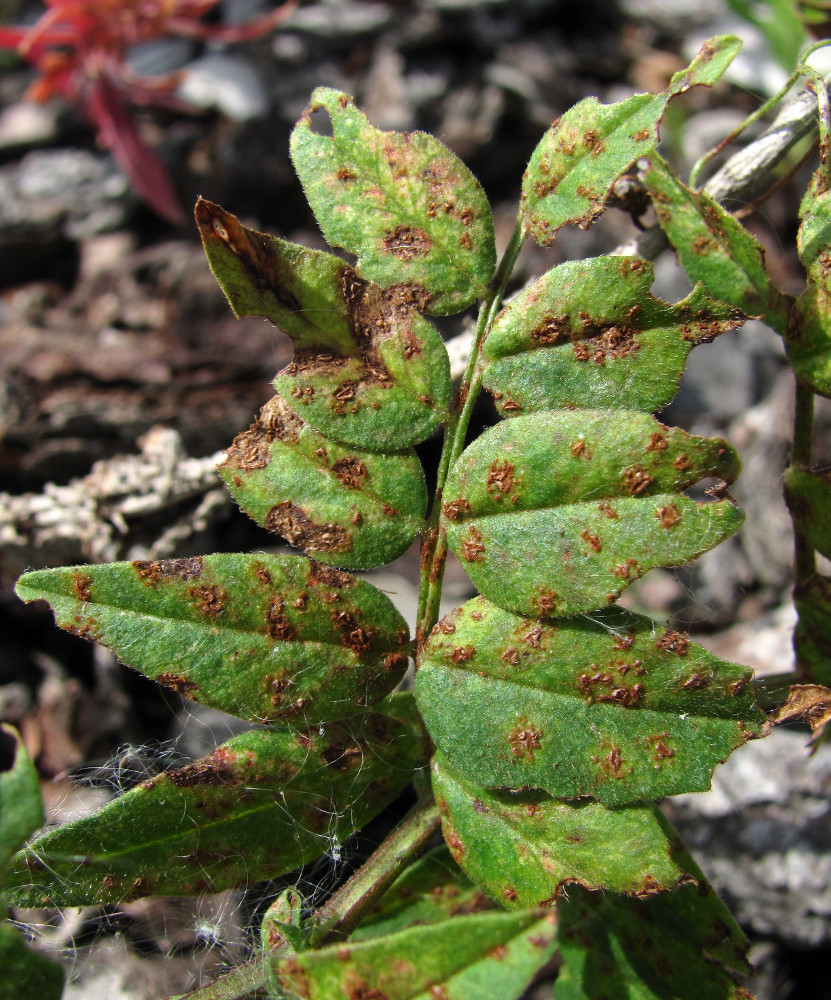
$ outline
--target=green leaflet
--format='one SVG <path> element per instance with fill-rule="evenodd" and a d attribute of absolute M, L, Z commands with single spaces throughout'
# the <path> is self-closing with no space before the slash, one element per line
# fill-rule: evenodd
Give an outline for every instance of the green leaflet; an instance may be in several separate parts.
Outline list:
<path fill-rule="evenodd" d="M 290 335 L 295 347 L 292 363 L 275 377 L 274 385 L 312 427 L 337 441 L 382 452 L 403 449 L 427 438 L 445 418 L 450 396 L 449 362 L 444 344 L 435 329 L 411 307 L 413 296 L 406 288 L 385 290 L 359 277 L 354 270 L 334 255 L 312 250 L 243 227 L 235 217 L 201 198 L 196 205 L 196 217 L 210 265 L 237 316 L 262 314 Z"/>
<path fill-rule="evenodd" d="M 693 191 L 686 187 L 657 153 L 652 153 L 649 168 L 642 175 L 655 207 L 658 221 L 678 255 L 680 263 L 692 281 L 702 282 L 710 294 L 740 309 L 748 316 L 759 316 L 778 333 L 784 334 L 792 299 L 778 290 L 765 271 L 765 250 L 742 225 L 716 201 L 702 191 Z"/>
<path fill-rule="evenodd" d="M 439 754 L 432 763 L 433 789 L 441 808 L 444 835 L 458 864 L 475 883 L 484 887 L 495 900 L 508 909 L 550 905 L 575 882 L 589 888 L 644 895 L 672 888 L 690 878 L 677 862 L 656 806 L 630 806 L 612 809 L 592 800 L 566 801 L 554 799 L 544 793 L 529 791 L 490 791 L 464 780 L 450 769 Z"/>
<path fill-rule="evenodd" d="M 820 168 L 815 174 L 803 200 L 800 211 L 802 222 L 797 235 L 797 246 L 800 258 L 807 271 L 808 281 L 806 289 L 797 299 L 787 327 L 785 344 L 789 360 L 799 381 L 823 396 L 831 397 L 831 249 L 831 192 L 825 190 Z"/>
<path fill-rule="evenodd" d="M 393 1000 L 469 1000 L 486 997 L 490 1000 L 517 1000 L 534 976 L 552 957 L 555 929 L 552 914 L 544 915 L 537 911 L 521 911 L 512 913 L 494 912 L 476 913 L 409 928 L 378 937 L 307 951 L 270 965 L 270 986 L 276 995 L 300 997 L 306 1000 L 330 1000 L 335 997 L 361 997 Z"/>
<path fill-rule="evenodd" d="M 434 849 L 411 865 L 399 876 L 377 905 L 350 936 L 350 940 L 357 941 L 394 933 L 414 925 L 434 924 L 465 913 L 478 913 L 496 907 L 462 872 L 454 861 L 446 844 Z"/>
<path fill-rule="evenodd" d="M 678 793 L 707 790 L 714 767 L 751 738 L 761 735 L 764 717 L 755 709 L 750 670 L 718 659 L 674 630 L 662 629 L 649 619 L 614 608 L 583 617 L 546 622 L 522 618 L 477 597 L 449 614 L 434 630 L 426 645 L 416 677 L 416 699 L 429 734 L 450 767 L 465 780 L 487 788 L 539 788 L 560 799 L 591 795 L 608 805 L 619 805 Z"/>
<path fill-rule="evenodd" d="M 651 263 L 637 258 L 600 257 L 557 265 L 519 294 L 501 313 L 484 343 L 484 386 L 494 394 L 501 416 L 561 407 L 618 408 L 651 411 L 664 407 L 674 396 L 691 348 L 745 322 L 742 313 L 708 297 L 700 285 L 678 305 L 665 304 L 649 293 L 655 275 Z"/>
<path fill-rule="evenodd" d="M 696 437 L 663 425 L 646 413 L 619 411 L 542 412 L 509 420 L 489 429 L 466 449 L 452 469 L 444 491 L 443 513 L 447 527 L 448 543 L 479 590 L 492 601 L 521 614 L 565 616 L 593 610 L 615 600 L 627 585 L 652 567 L 678 565 L 706 551 L 736 531 L 744 516 L 728 499 L 700 504 L 679 493 L 703 478 L 716 477 L 732 483 L 740 466 L 734 450 L 723 440 Z"/>
<path fill-rule="evenodd" d="M 610 997 L 632 1000 L 752 1000 L 751 994 L 738 984 L 735 973 L 747 974 L 751 970 L 746 957 L 749 944 L 729 913 L 705 882 L 697 886 L 687 886 L 643 900 L 603 893 L 589 893 L 577 885 L 558 904 L 558 942 L 563 965 L 555 983 L 555 1000 L 606 1000 Z"/>
<path fill-rule="evenodd" d="M 39 776 L 20 736 L 11 726 L 1 724 L 0 729 L 0 746 L 3 757 L 11 762 L 7 770 L 0 770 L 0 889 L 2 889 L 7 862 L 24 843 L 28 837 L 42 825 L 44 819 Z"/>
<path fill-rule="evenodd" d="M 581 101 L 555 121 L 534 150 L 523 178 L 521 208 L 529 232 L 541 246 L 551 245 L 558 229 L 569 223 L 576 223 L 582 228 L 588 228 L 602 212 L 613 183 L 635 160 L 652 152 L 658 141 L 658 127 L 669 99 L 697 84 L 714 85 L 742 46 L 734 36 L 718 36 L 706 42 L 688 68 L 674 75 L 667 90 L 657 95 L 639 94 L 615 104 L 602 105 L 593 96 Z"/>
<path fill-rule="evenodd" d="M 795 525 L 803 535 L 810 546 L 831 559 L 831 471 L 811 472 L 792 467 L 786 470 L 784 475 L 785 497 Z"/>
<path fill-rule="evenodd" d="M 0 999 L 7 1000 L 18 998 L 36 998 L 40 1000 L 59 1000 L 63 994 L 64 974 L 62 967 L 56 962 L 28 947 L 20 931 L 8 922 L 2 922 L 0 926 Z"/>
<path fill-rule="evenodd" d="M 89 817 L 66 824 L 41 836 L 18 855 L 11 877 L 11 897 L 18 906 L 69 906 L 106 903 L 152 895 L 197 895 L 239 886 L 285 873 L 323 853 L 358 830 L 404 788 L 424 758 L 419 730 L 391 715 L 372 713 L 298 732 L 269 729 L 249 731 L 231 739 L 197 762 L 144 782 Z M 389 711 L 398 716 L 397 699 L 391 700 Z"/>
<path fill-rule="evenodd" d="M 428 502 L 422 466 L 413 451 L 385 454 L 340 445 L 329 440 L 302 421 L 278 395 L 267 403 L 249 430 L 237 436 L 219 470 L 233 498 L 258 524 L 275 531 L 323 563 L 351 569 L 364 569 L 386 564 L 403 553 L 422 526 Z"/>
<path fill-rule="evenodd" d="M 376 703 L 396 685 L 406 668 L 407 625 L 388 598 L 366 582 L 299 556 L 220 554 L 201 557 L 40 570 L 23 575 L 16 588 L 22 600 L 48 599 L 60 627 L 108 646 L 126 663 L 188 698 L 247 719 L 303 724 L 350 715 L 356 706 Z"/>
<path fill-rule="evenodd" d="M 297 124 L 291 136 L 291 156 L 307 198 L 327 241 L 359 256 L 358 272 L 385 287 L 403 284 L 419 309 L 441 315 L 457 312 L 483 296 L 496 263 L 492 216 L 485 194 L 466 166 L 436 138 L 423 132 L 400 133 L 376 129 L 347 94 L 323 87 L 315 89 L 309 106 Z M 317 134 L 312 128 L 312 114 L 329 116 L 332 135 Z"/>
<path fill-rule="evenodd" d="M 802 676 L 822 685 L 831 686 L 831 578 L 815 573 L 805 584 L 796 588 L 794 594 L 794 601 L 798 615 L 798 621 L 794 631 L 794 647 L 797 659 L 797 668 Z"/>

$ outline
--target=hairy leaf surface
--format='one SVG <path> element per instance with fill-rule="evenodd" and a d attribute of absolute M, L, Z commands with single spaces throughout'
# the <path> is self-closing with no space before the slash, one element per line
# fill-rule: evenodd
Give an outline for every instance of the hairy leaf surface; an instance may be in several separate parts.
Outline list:
<path fill-rule="evenodd" d="M 609 996 L 642 1000 L 751 1000 L 750 994 L 740 986 L 734 973 L 747 974 L 750 970 L 746 957 L 749 943 L 712 890 L 705 885 L 687 886 L 643 900 L 608 893 L 592 894 L 576 886 L 558 905 L 559 932 L 558 939 L 563 965 L 555 984 L 556 1000 L 606 1000 Z"/>
<path fill-rule="evenodd" d="M 415 926 L 380 937 L 308 951 L 272 964 L 270 971 L 271 988 L 308 1000 L 330 1000 L 334 997 L 363 997 L 390 1000 L 434 1000 L 438 995 L 447 1000 L 467 1000 L 484 996 L 494 1000 L 513 1000 L 520 997 L 536 972 L 552 958 L 555 931 L 553 914 L 544 915 L 537 911 L 521 911 L 512 913 L 489 912 L 464 915 L 423 926 Z"/>
<path fill-rule="evenodd" d="M 280 875 L 316 857 L 352 834 L 388 804 L 412 778 L 412 769 L 422 764 L 422 739 L 412 726 L 386 714 L 373 713 L 296 732 L 270 729 L 249 731 L 233 738 L 196 763 L 160 775 L 137 786 L 96 813 L 46 833 L 18 855 L 10 881 L 12 901 L 25 906 L 69 906 L 106 903 L 152 895 L 196 895 L 236 887 Z"/>
<path fill-rule="evenodd" d="M 740 463 L 733 449 L 722 438 L 703 439 L 663 425 L 646 413 L 623 411 L 549 411 L 518 417 L 491 428 L 466 449 L 451 471 L 444 492 L 443 512 L 450 546 L 479 590 L 493 602 L 522 614 L 564 616 L 590 611 L 615 600 L 626 586 L 652 567 L 678 565 L 704 552 L 736 531 L 744 515 L 728 500 L 699 503 L 680 493 L 707 476 L 733 482 Z"/>
<path fill-rule="evenodd" d="M 749 316 L 759 316 L 778 333 L 785 334 L 791 298 L 777 289 L 765 270 L 765 251 L 755 238 L 715 200 L 702 191 L 694 191 L 686 187 L 657 153 L 650 155 L 650 166 L 642 175 L 655 207 L 658 221 L 678 255 L 680 263 L 693 282 L 702 282 L 710 294 L 737 307 Z"/>
<path fill-rule="evenodd" d="M 6 865 L 10 858 L 43 823 L 44 818 L 39 776 L 20 735 L 10 726 L 3 724 L 0 728 L 0 742 L 5 760 L 11 762 L 7 770 L 0 770 L 0 889 L 3 884 Z"/>
<path fill-rule="evenodd" d="M 421 464 L 413 451 L 385 454 L 336 444 L 303 422 L 279 395 L 267 403 L 249 430 L 237 436 L 219 470 L 233 498 L 257 523 L 280 534 L 321 562 L 350 569 L 364 569 L 386 564 L 403 553 L 423 525 L 427 504 L 427 491 Z"/>
<path fill-rule="evenodd" d="M 749 669 L 719 659 L 674 630 L 662 629 L 649 619 L 614 608 L 583 617 L 548 622 L 525 619 L 478 598 L 451 612 L 436 628 L 427 642 L 416 678 L 416 695 L 423 720 L 436 746 L 453 770 L 466 780 L 488 788 L 539 788 L 560 799 L 591 795 L 611 806 L 708 788 L 714 766 L 762 730 L 763 716 L 755 709 Z"/>
<path fill-rule="evenodd" d="M 603 211 L 613 182 L 637 159 L 652 153 L 658 141 L 658 127 L 669 99 L 697 84 L 714 85 L 741 48 L 741 42 L 733 36 L 719 36 L 706 42 L 688 68 L 673 75 L 667 90 L 657 95 L 638 94 L 615 104 L 603 105 L 594 97 L 585 98 L 556 120 L 535 149 L 523 178 L 522 193 L 522 210 L 528 230 L 539 244 L 546 246 L 552 243 L 558 229 L 570 222 L 587 229 Z"/>
<path fill-rule="evenodd" d="M 501 313 L 484 343 L 483 354 L 487 362 L 482 384 L 493 393 L 501 416 L 562 407 L 616 408 L 651 411 L 664 407 L 674 397 L 688 354 L 693 347 L 745 322 L 741 312 L 707 297 L 700 285 L 678 305 L 669 305 L 651 296 L 649 290 L 655 277 L 651 263 L 632 257 L 600 257 L 557 265 L 519 294 Z"/>
<path fill-rule="evenodd" d="M 380 451 L 400 450 L 427 438 L 445 418 L 451 392 L 447 352 L 437 331 L 411 307 L 413 296 L 407 289 L 384 289 L 359 277 L 351 267 L 334 255 L 308 249 L 243 227 L 234 216 L 202 198 L 196 205 L 196 216 L 211 268 L 237 316 L 264 315 L 291 337 L 295 348 L 292 363 L 275 377 L 274 385 L 310 425 L 339 442 Z"/>
<path fill-rule="evenodd" d="M 291 156 L 309 202 L 328 243 L 358 255 L 358 272 L 385 287 L 403 284 L 420 309 L 442 315 L 457 312 L 484 295 L 495 266 L 493 219 L 484 191 L 465 165 L 437 139 L 427 133 L 382 131 L 372 125 L 347 94 L 323 86 L 314 91 L 311 102 L 291 134 Z M 330 118 L 331 135 L 320 134 L 314 130 L 313 115 Z"/>
<path fill-rule="evenodd" d="M 16 590 L 22 600 L 48 599 L 60 627 L 108 646 L 127 664 L 189 698 L 244 718 L 302 724 L 349 715 L 355 706 L 375 703 L 389 693 L 406 669 L 407 625 L 388 598 L 365 581 L 298 556 L 219 554 L 209 556 L 40 570 L 22 576 Z"/>
<path fill-rule="evenodd" d="M 443 832 L 455 859 L 468 876 L 507 909 L 550 905 L 575 882 L 591 889 L 603 889 L 644 896 L 673 887 L 690 878 L 675 858 L 657 806 L 628 806 L 612 809 L 591 800 L 561 801 L 537 791 L 490 791 L 466 780 L 449 768 L 440 754 L 432 763 L 432 787 L 442 811 Z"/>

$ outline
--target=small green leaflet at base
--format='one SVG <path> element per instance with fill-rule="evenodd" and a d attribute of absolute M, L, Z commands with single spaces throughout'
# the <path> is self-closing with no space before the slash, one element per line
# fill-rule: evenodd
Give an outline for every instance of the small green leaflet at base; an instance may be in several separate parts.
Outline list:
<path fill-rule="evenodd" d="M 713 768 L 749 739 L 761 735 L 764 717 L 755 707 L 750 670 L 719 659 L 672 629 L 660 629 L 652 620 L 613 608 L 591 615 L 553 621 L 528 620 L 477 597 L 444 617 L 428 639 L 416 677 L 416 701 L 429 734 L 448 765 L 465 780 L 485 788 L 542 789 L 558 799 L 592 796 L 610 806 L 709 788 Z"/>
<path fill-rule="evenodd" d="M 649 294 L 655 273 L 650 262 L 631 257 L 600 257 L 558 265 L 525 289 L 500 313 L 482 348 L 486 364 L 482 384 L 493 394 L 501 417 L 560 407 L 617 408 L 650 411 L 662 408 L 673 399 L 691 348 L 743 323 L 745 316 L 736 309 L 707 297 L 700 285 L 680 303 L 670 306 Z"/>
<path fill-rule="evenodd" d="M 395 132 L 376 129 L 347 94 L 322 86 L 314 91 L 310 105 L 296 125 L 291 138 L 291 156 L 307 199 L 328 242 L 358 256 L 358 272 L 385 288 L 398 285 L 407 288 L 421 310 L 438 315 L 454 314 L 484 296 L 496 262 L 492 214 L 483 190 L 468 168 L 436 138 L 423 132 Z M 331 122 L 330 135 L 316 133 L 311 119 L 314 115 L 327 116 Z"/>
<path fill-rule="evenodd" d="M 64 973 L 61 965 L 29 947 L 20 931 L 7 921 L 0 923 L 0 999 L 7 1000 L 18 998 L 30 998 L 38 1000 L 61 1000 L 64 988 Z"/>
<path fill-rule="evenodd" d="M 44 817 L 39 778 L 37 771 L 18 732 L 6 724 L 1 724 L 0 729 L 0 746 L 3 760 L 10 761 L 10 767 L 0 771 L 0 890 L 2 890 L 7 862 L 23 845 L 28 837 L 43 825 Z"/>
<path fill-rule="evenodd" d="M 334 843 L 343 842 L 397 796 L 423 761 L 422 734 L 409 722 L 408 695 L 401 713 L 396 695 L 387 704 L 389 714 L 373 713 L 296 732 L 270 729 L 248 731 L 228 741 L 199 761 L 148 780 L 89 816 L 47 832 L 18 855 L 10 877 L 9 896 L 16 905 L 41 907 L 95 905 L 154 895 L 188 896 L 245 886 L 255 881 L 279 876 L 323 854 Z"/>
<path fill-rule="evenodd" d="M 732 36 L 719 36 L 706 41 L 687 70 L 674 74 L 667 90 L 657 95 L 637 94 L 616 104 L 602 105 L 593 97 L 586 98 L 557 119 L 534 150 L 523 178 L 521 208 L 528 231 L 541 246 L 551 245 L 558 229 L 571 222 L 587 229 L 602 212 L 614 181 L 636 160 L 651 153 L 658 143 L 658 127 L 669 99 L 697 84 L 714 85 L 742 46 L 740 40 Z"/>
<path fill-rule="evenodd" d="M 785 497 L 795 525 L 801 533 L 809 545 L 827 558 L 831 558 L 831 470 L 811 472 L 792 467 L 786 470 L 784 475 Z"/>
<path fill-rule="evenodd" d="M 264 315 L 291 337 L 295 348 L 292 363 L 275 377 L 274 386 L 313 428 L 339 442 L 383 452 L 402 450 L 425 439 L 445 420 L 451 392 L 448 354 L 437 331 L 412 308 L 413 294 L 402 288 L 386 290 L 358 276 L 351 267 L 333 255 L 299 246 L 242 226 L 236 218 L 218 205 L 199 199 L 195 214 L 210 266 L 237 316 Z"/>
<path fill-rule="evenodd" d="M 826 686 L 831 686 L 831 577 L 815 574 L 794 590 L 794 601 L 798 615 L 793 641 L 797 660 L 797 669 L 800 676 Z"/>
<path fill-rule="evenodd" d="M 510 913 L 488 912 L 457 916 L 422 926 L 418 925 L 378 937 L 306 951 L 269 965 L 269 979 L 273 995 L 312 1000 L 330 1000 L 342 997 L 393 1000 L 479 1000 L 518 1000 L 536 973 L 551 960 L 554 953 L 555 922 L 553 914 L 527 910 Z"/>
<path fill-rule="evenodd" d="M 606 1000 L 611 997 L 633 1000 L 754 1000 L 738 982 L 736 974 L 748 974 L 751 970 L 746 958 L 749 944 L 729 913 L 706 883 L 684 887 L 646 899 L 634 899 L 609 893 L 590 893 L 576 885 L 558 904 L 558 942 L 563 964 L 553 990 L 556 1000 Z"/>
<path fill-rule="evenodd" d="M 356 706 L 377 703 L 395 687 L 407 666 L 408 626 L 386 595 L 351 575 L 298 556 L 255 554 L 215 554 L 210 556 L 37 570 L 22 576 L 15 591 L 25 601 L 45 599 L 52 605 L 59 626 L 109 647 L 127 664 L 188 698 L 232 714 L 257 721 L 281 721 L 301 725 L 351 714 Z"/>
<path fill-rule="evenodd" d="M 278 395 L 264 405 L 257 420 L 233 442 L 219 471 L 230 492 L 242 509 L 260 525 L 277 532 L 320 562 L 348 569 L 366 569 L 385 564 L 401 555 L 422 527 L 428 501 L 423 469 L 413 450 L 386 454 L 336 444 L 304 423 Z"/>
<path fill-rule="evenodd" d="M 646 413 L 627 411 L 585 411 L 547 411 L 511 419 L 487 430 L 464 451 L 452 469 L 444 490 L 443 511 L 449 545 L 480 592 L 507 609 L 534 616 L 564 616 L 591 611 L 614 601 L 628 584 L 652 567 L 679 565 L 711 548 L 737 530 L 744 516 L 729 499 L 699 503 L 680 493 L 707 476 L 731 483 L 738 475 L 739 461 L 734 450 L 722 439 L 697 437 L 665 426 Z"/>
<path fill-rule="evenodd" d="M 432 762 L 432 786 L 441 810 L 444 836 L 459 867 L 505 909 L 550 906 L 575 883 L 590 889 L 604 889 L 635 895 L 650 895 L 694 879 L 677 863 L 656 805 L 630 806 L 612 809 L 587 799 L 569 801 L 557 800 L 539 791 L 490 791 L 464 780 L 450 768 L 440 754 Z"/>
<path fill-rule="evenodd" d="M 657 153 L 652 153 L 649 168 L 641 174 L 654 204 L 658 221 L 678 256 L 680 263 L 693 282 L 702 282 L 711 295 L 740 309 L 748 316 L 758 316 L 780 334 L 784 334 L 792 299 L 776 288 L 765 270 L 765 251 L 755 238 L 715 200 L 702 191 L 693 191 L 686 187 Z"/>

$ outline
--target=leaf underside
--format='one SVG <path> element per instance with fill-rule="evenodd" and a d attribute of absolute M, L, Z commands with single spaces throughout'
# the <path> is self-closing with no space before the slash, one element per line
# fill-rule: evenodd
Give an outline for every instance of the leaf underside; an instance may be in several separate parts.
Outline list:
<path fill-rule="evenodd" d="M 23 575 L 16 588 L 22 600 L 48 599 L 60 627 L 109 647 L 127 664 L 186 697 L 243 718 L 303 724 L 350 715 L 356 705 L 375 704 L 397 685 L 407 665 L 408 626 L 388 598 L 365 581 L 298 556 L 219 554 L 201 557 L 40 570 Z"/>

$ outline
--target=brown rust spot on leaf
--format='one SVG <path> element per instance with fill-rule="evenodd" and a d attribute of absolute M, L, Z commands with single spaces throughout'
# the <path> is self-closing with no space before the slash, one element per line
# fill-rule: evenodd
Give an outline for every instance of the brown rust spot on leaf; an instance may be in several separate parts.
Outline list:
<path fill-rule="evenodd" d="M 496 460 L 490 465 L 486 481 L 486 489 L 488 493 L 499 495 L 508 493 L 516 487 L 517 483 L 514 477 L 514 465 L 506 460 Z"/>
<path fill-rule="evenodd" d="M 317 524 L 309 518 L 305 511 L 286 500 L 269 510 L 265 523 L 267 528 L 280 534 L 292 544 L 300 548 L 329 553 L 347 552 L 352 546 L 352 541 L 346 529 L 339 525 L 330 523 L 325 525 Z"/>
<path fill-rule="evenodd" d="M 507 738 L 513 757 L 533 761 L 536 751 L 540 749 L 542 732 L 527 721 L 519 722 L 508 734 Z"/>
<path fill-rule="evenodd" d="M 654 480 L 646 471 L 642 466 L 636 464 L 628 467 L 623 470 L 622 477 L 624 487 L 629 495 L 635 496 L 645 492 Z"/>
<path fill-rule="evenodd" d="M 623 563 L 617 565 L 612 568 L 613 575 L 625 580 L 636 579 L 642 575 L 642 569 L 635 559 L 630 557 L 626 559 Z"/>
<path fill-rule="evenodd" d="M 338 771 L 347 772 L 354 767 L 361 765 L 363 758 L 363 748 L 357 744 L 349 746 L 336 742 L 329 745 L 323 749 L 321 755 L 326 766 Z"/>
<path fill-rule="evenodd" d="M 166 559 L 158 561 L 147 561 L 135 560 L 131 564 L 142 581 L 149 586 L 153 586 L 165 580 L 179 579 L 186 581 L 198 579 L 202 572 L 202 557 L 197 557 L 178 559 Z"/>
<path fill-rule="evenodd" d="M 238 783 L 239 779 L 233 767 L 237 756 L 226 748 L 219 748 L 212 753 L 190 765 L 167 772 L 163 777 L 177 787 L 184 788 L 198 786 L 230 786 Z"/>
<path fill-rule="evenodd" d="M 295 638 L 295 630 L 289 619 L 283 612 L 284 602 L 280 594 L 274 596 L 271 605 L 268 609 L 266 616 L 267 633 L 269 637 L 279 641 L 288 641 Z"/>
<path fill-rule="evenodd" d="M 602 549 L 602 543 L 596 534 L 592 533 L 587 529 L 581 533 L 581 536 L 584 540 L 594 552 L 600 552 Z"/>
<path fill-rule="evenodd" d="M 164 685 L 183 697 L 192 698 L 194 693 L 198 690 L 198 684 L 188 678 L 184 675 L 171 672 L 164 672 L 157 675 L 153 678 L 157 683 Z"/>
<path fill-rule="evenodd" d="M 451 661 L 455 663 L 465 662 L 470 659 L 475 655 L 475 647 L 471 645 L 467 645 L 463 646 L 455 646 L 450 656 Z"/>
<path fill-rule="evenodd" d="M 625 635 L 616 635 L 613 640 L 613 650 L 629 650 L 634 643 L 635 639 L 634 629 L 630 628 Z"/>
<path fill-rule="evenodd" d="M 688 690 L 699 690 L 711 686 L 712 682 L 711 676 L 707 673 L 693 672 L 688 678 L 681 683 L 681 688 Z"/>
<path fill-rule="evenodd" d="M 325 586 L 340 589 L 347 589 L 356 585 L 357 579 L 347 572 L 323 564 L 312 559 L 309 563 L 306 579 L 308 586 Z"/>
<path fill-rule="evenodd" d="M 83 603 L 89 603 L 91 599 L 91 586 L 93 582 L 92 578 L 88 575 L 77 572 L 72 574 L 71 580 L 76 599 Z"/>
<path fill-rule="evenodd" d="M 346 168 L 339 168 L 336 173 L 336 178 L 343 183 L 348 183 L 356 180 L 358 176 Z"/>
<path fill-rule="evenodd" d="M 447 502 L 442 505 L 442 512 L 447 519 L 453 521 L 460 519 L 467 515 L 471 512 L 470 504 L 463 498 Z"/>
<path fill-rule="evenodd" d="M 485 546 L 482 541 L 482 534 L 474 525 L 470 525 L 469 529 L 469 533 L 462 543 L 462 556 L 468 562 L 478 562 L 484 559 Z"/>
<path fill-rule="evenodd" d="M 217 584 L 188 587 L 188 594 L 196 603 L 197 609 L 202 613 L 207 614 L 213 621 L 223 611 L 226 598 L 225 591 Z"/>
<path fill-rule="evenodd" d="M 433 246 L 433 242 L 425 231 L 416 227 L 404 225 L 398 225 L 394 229 L 385 231 L 383 243 L 384 249 L 402 261 L 408 262 L 428 255 Z"/>
<path fill-rule="evenodd" d="M 665 506 L 661 506 L 656 509 L 656 515 L 661 521 L 663 527 L 670 528 L 678 524 L 681 520 L 681 514 L 674 503 L 672 502 Z"/>
<path fill-rule="evenodd" d="M 531 337 L 541 345 L 548 345 L 555 344 L 566 336 L 570 327 L 570 319 L 568 314 L 546 314 L 540 324 L 531 331 Z"/>
<path fill-rule="evenodd" d="M 580 438 L 569 445 L 569 450 L 573 457 L 582 457 L 588 460 L 592 459 L 593 455 L 592 451 L 588 448 L 584 439 Z"/>
<path fill-rule="evenodd" d="M 364 483 L 368 475 L 368 471 L 364 463 L 356 456 L 349 456 L 337 460 L 332 466 L 332 471 L 341 483 L 349 489 L 359 489 Z"/>
<path fill-rule="evenodd" d="M 687 655 L 689 644 L 689 637 L 687 633 L 681 633 L 672 629 L 668 629 L 655 641 L 655 648 L 661 650 L 665 650 L 682 657 Z"/>
<path fill-rule="evenodd" d="M 646 451 L 655 452 L 659 452 L 665 450 L 668 444 L 666 436 L 662 431 L 655 431 L 650 434 L 650 440 L 646 447 Z"/>
<path fill-rule="evenodd" d="M 603 501 L 597 505 L 597 509 L 609 519 L 617 520 L 619 516 L 616 510 L 606 501 Z"/>
<path fill-rule="evenodd" d="M 619 748 L 613 745 L 608 754 L 603 759 L 601 766 L 604 771 L 613 777 L 619 777 L 621 769 L 623 763 L 623 759 Z"/>
<path fill-rule="evenodd" d="M 682 453 L 672 463 L 675 468 L 680 471 L 687 471 L 691 468 L 693 464 L 686 453 Z"/>
<path fill-rule="evenodd" d="M 514 647 L 509 646 L 502 652 L 501 657 L 502 661 L 511 665 L 517 665 L 519 662 L 519 653 Z"/>
<path fill-rule="evenodd" d="M 360 626 L 352 614 L 347 611 L 339 611 L 333 610 L 330 616 L 333 623 L 341 630 L 344 644 L 358 656 L 365 654 L 371 647 L 375 633 L 370 629 Z"/>
<path fill-rule="evenodd" d="M 268 464 L 270 448 L 274 441 L 297 442 L 303 422 L 280 396 L 275 396 L 262 407 L 258 417 L 247 430 L 236 437 L 228 450 L 225 461 L 218 467 L 222 469 L 236 469 L 247 471 L 264 467 Z"/>

